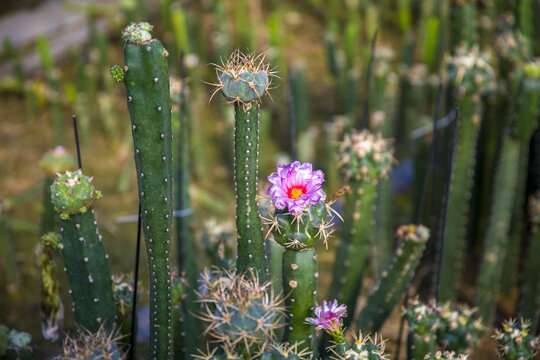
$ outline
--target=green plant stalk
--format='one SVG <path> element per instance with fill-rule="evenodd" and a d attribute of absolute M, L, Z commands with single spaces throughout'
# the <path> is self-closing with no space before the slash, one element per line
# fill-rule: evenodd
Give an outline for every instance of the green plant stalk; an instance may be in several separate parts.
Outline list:
<path fill-rule="evenodd" d="M 452 24 L 451 49 L 452 53 L 459 46 L 464 44 L 468 47 L 472 47 L 475 44 L 477 36 L 476 31 L 476 4 L 472 1 L 466 1 L 465 3 L 461 4 L 456 1 L 452 1 L 451 6 L 451 18 Z"/>
<path fill-rule="evenodd" d="M 443 302 L 449 301 L 455 297 L 456 284 L 463 270 L 463 253 L 466 241 L 466 231 L 467 215 L 469 211 L 469 206 L 475 161 L 475 150 L 479 126 L 474 118 L 479 118 L 481 111 L 481 105 L 474 101 L 472 96 L 467 96 L 459 101 L 459 107 L 461 111 L 456 148 L 456 153 L 452 171 L 445 237 L 441 269 L 439 300 Z"/>
<path fill-rule="evenodd" d="M 0 249 L 2 270 L 8 293 L 16 292 L 20 284 L 19 274 L 17 268 L 15 253 L 11 242 L 10 233 L 3 213 L 0 210 Z"/>
<path fill-rule="evenodd" d="M 92 332 L 97 332 L 102 324 L 108 332 L 113 329 L 116 313 L 112 290 L 111 274 L 107 255 L 103 246 L 102 240 L 98 232 L 93 209 L 81 214 L 69 216 L 67 220 L 61 220 L 61 231 L 63 247 L 62 253 L 66 273 L 69 281 L 74 311 L 77 323 L 81 327 Z"/>
<path fill-rule="evenodd" d="M 295 65 L 290 73 L 291 75 L 291 82 L 294 101 L 294 111 L 296 123 L 296 132 L 299 136 L 308 130 L 309 124 L 309 93 L 305 67 L 301 65 Z M 300 160 L 303 154 L 299 154 Z"/>
<path fill-rule="evenodd" d="M 246 273 L 253 269 L 262 281 L 267 280 L 267 267 L 264 248 L 264 240 L 256 197 L 257 191 L 258 155 L 259 149 L 258 145 L 259 127 L 259 105 L 254 101 L 245 106 L 239 102 L 234 102 L 235 116 L 235 152 L 234 159 L 236 199 L 236 223 L 238 239 L 237 257 L 237 272 Z"/>
<path fill-rule="evenodd" d="M 530 53 L 533 53 L 534 47 L 535 36 L 534 32 L 535 28 L 534 23 L 534 12 L 530 9 L 534 9 L 533 0 L 519 0 L 515 2 L 516 12 L 516 18 L 518 27 L 520 31 L 527 40 Z"/>
<path fill-rule="evenodd" d="M 371 264 L 375 277 L 378 279 L 381 275 L 386 265 L 390 261 L 393 251 L 393 241 L 392 230 L 394 227 L 392 219 L 393 217 L 392 192 L 390 178 L 379 179 L 376 191 L 377 196 L 375 200 L 375 211 L 373 216 L 375 225 L 373 228 L 373 236 L 371 236 L 371 243 L 370 250 L 373 255 Z"/>
<path fill-rule="evenodd" d="M 346 196 L 344 228 L 337 251 L 333 275 L 333 280 L 330 292 L 330 298 L 338 298 L 340 303 L 345 304 L 350 313 L 354 313 L 355 306 L 362 287 L 362 279 L 367 270 L 370 242 L 373 231 L 373 218 L 376 195 L 377 182 L 369 181 L 362 182 L 358 181 L 350 181 L 352 194 Z M 345 328 L 352 322 L 352 317 L 343 318 Z"/>
<path fill-rule="evenodd" d="M 435 352 L 436 339 L 436 335 L 434 332 L 430 332 L 423 334 L 417 334 L 412 331 L 410 331 L 408 335 L 407 344 L 408 344 L 407 355 L 407 360 L 423 360 L 426 354 Z"/>
<path fill-rule="evenodd" d="M 289 317 L 288 324 L 285 329 L 284 341 L 293 344 L 297 343 L 299 350 L 305 349 L 310 351 L 315 348 L 314 344 L 315 338 L 315 327 L 306 323 L 306 318 L 312 316 L 312 312 L 314 308 L 318 281 L 317 256 L 314 247 L 302 251 L 298 251 L 289 249 L 285 249 L 283 253 L 283 282 L 284 292 L 287 296 L 285 302 Z"/>
<path fill-rule="evenodd" d="M 397 234 L 401 237 L 400 242 L 390 262 L 383 273 L 378 283 L 369 297 L 365 306 L 360 313 L 356 321 L 356 325 L 363 333 L 379 331 L 384 322 L 403 295 L 412 279 L 419 263 L 427 243 L 429 236 L 429 230 L 423 226 L 408 225 L 399 229 Z"/>
<path fill-rule="evenodd" d="M 489 223 L 485 241 L 476 294 L 476 302 L 480 316 L 486 324 L 491 324 L 495 316 L 496 304 L 501 282 L 505 250 L 508 242 L 508 232 L 510 224 L 511 214 L 517 182 L 517 176 L 519 161 L 519 143 L 510 137 L 506 136 L 503 142 L 503 147 L 501 151 L 501 157 L 495 179 L 494 194 Z"/>
<path fill-rule="evenodd" d="M 180 127 L 178 136 L 177 153 L 176 204 L 176 209 L 180 211 L 186 211 L 190 214 L 182 214 L 176 217 L 177 255 L 177 266 L 180 273 L 183 273 L 188 285 L 186 299 L 182 302 L 185 312 L 182 317 L 182 331 L 184 335 L 182 340 L 185 347 L 183 353 L 186 359 L 189 359 L 192 354 L 196 353 L 198 341 L 198 322 L 195 315 L 198 311 L 196 294 L 198 273 L 196 263 L 197 256 L 196 252 L 194 235 L 192 229 L 193 216 L 191 214 L 191 201 L 189 193 L 189 184 L 190 180 L 189 167 L 189 138 L 188 123 L 190 115 L 188 111 L 186 92 L 181 92 L 179 108 Z M 175 332 L 175 344 L 180 334 L 181 333 Z M 175 350 L 175 357 L 178 355 Z M 187 86 L 184 82 L 183 86 Z"/>
<path fill-rule="evenodd" d="M 56 271 L 55 250 L 61 249 L 61 238 L 59 234 L 53 233 L 49 233 L 44 236 L 52 235 L 50 243 L 42 237 L 39 247 L 38 258 L 38 265 L 40 269 L 40 280 L 41 286 L 40 301 L 41 328 L 43 337 L 47 340 L 53 342 L 57 340 L 62 330 L 64 314 L 64 310 L 60 292 L 60 282 Z"/>
<path fill-rule="evenodd" d="M 168 53 L 158 40 L 151 40 L 146 43 L 138 45 L 127 42 L 124 48 L 125 64 L 128 70 L 125 74 L 125 83 L 127 92 L 128 106 L 132 123 L 139 194 L 149 269 L 150 305 L 150 326 L 149 359 L 170 359 L 172 355 L 171 281 L 171 265 L 172 251 L 171 246 L 173 203 L 172 184 L 173 180 L 171 118 L 171 108 L 167 59 Z"/>
<path fill-rule="evenodd" d="M 532 235 L 530 244 L 527 253 L 528 254 L 525 265 L 523 275 L 523 285 L 519 309 L 519 313 L 520 317 L 531 320 L 533 329 L 537 327 L 540 314 L 540 263 L 537 258 L 540 251 L 540 233 L 537 220 L 533 219 L 539 215 L 533 213 Z"/>

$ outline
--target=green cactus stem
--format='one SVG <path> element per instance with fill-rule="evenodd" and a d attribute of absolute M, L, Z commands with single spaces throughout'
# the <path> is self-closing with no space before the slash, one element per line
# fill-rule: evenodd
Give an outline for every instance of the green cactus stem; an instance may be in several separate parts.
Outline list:
<path fill-rule="evenodd" d="M 463 270 L 463 255 L 467 237 L 466 225 L 474 173 L 475 159 L 475 152 L 482 112 L 481 96 L 491 85 L 493 78 L 493 71 L 486 56 L 474 49 L 459 48 L 456 56 L 449 61 L 449 77 L 452 82 L 460 111 L 460 119 L 458 127 L 459 136 L 457 140 L 455 159 L 453 164 L 447 217 L 446 221 L 444 249 L 440 249 L 443 253 L 441 269 L 439 300 L 443 302 L 451 300 L 456 296 L 455 291 L 459 279 Z"/>
<path fill-rule="evenodd" d="M 91 207 L 95 199 L 99 199 L 101 196 L 100 191 L 96 191 L 91 178 L 84 175 L 80 170 L 73 172 L 67 172 L 57 178 L 51 187 L 51 199 L 61 218 L 62 251 L 66 273 L 68 277 L 77 325 L 90 331 L 96 331 L 103 325 L 108 331 L 114 326 L 115 318 L 115 308 L 112 291 L 111 274 L 108 261 L 108 257 L 103 246 L 101 234 L 99 235 L 93 211 Z"/>
<path fill-rule="evenodd" d="M 289 318 L 287 327 L 285 328 L 284 341 L 290 344 L 297 344 L 299 349 L 304 350 L 311 350 L 315 344 L 315 331 L 314 326 L 306 323 L 306 318 L 312 315 L 315 304 L 318 280 L 317 254 L 314 248 L 310 248 L 299 251 L 288 249 L 284 249 L 283 256 L 283 282 L 284 292 L 287 296 L 285 302 Z"/>
<path fill-rule="evenodd" d="M 408 353 L 407 358 L 411 360 L 422 360 L 424 356 L 428 353 L 434 352 L 436 343 L 436 333 L 435 331 L 438 325 L 438 315 L 434 304 L 424 304 L 417 298 L 410 302 L 408 307 L 405 311 L 405 316 L 408 321 L 410 331 L 408 337 Z"/>
<path fill-rule="evenodd" d="M 127 93 L 127 103 L 130 113 L 135 153 L 139 195 L 149 269 L 150 305 L 150 326 L 149 359 L 171 359 L 173 342 L 172 333 L 171 301 L 172 225 L 173 184 L 171 113 L 171 106 L 167 58 L 168 52 L 159 41 L 151 38 L 150 31 L 152 27 L 147 22 L 129 25 L 122 34 L 126 42 L 124 47 L 125 67 L 124 81 Z"/>
<path fill-rule="evenodd" d="M 185 331 L 187 330 L 185 324 L 185 314 L 184 305 L 187 295 L 187 287 L 185 278 L 175 276 L 175 272 L 173 270 L 172 293 L 172 312 L 173 322 L 174 344 L 174 359 L 180 360 L 185 358 L 187 352 L 185 343 L 186 335 Z"/>
<path fill-rule="evenodd" d="M 451 17 L 452 25 L 451 50 L 453 51 L 458 47 L 463 45 L 472 46 L 475 44 L 477 38 L 476 21 L 476 0 L 452 0 L 451 5 Z"/>
<path fill-rule="evenodd" d="M 236 50 L 223 66 L 218 66 L 219 80 L 215 92 L 219 91 L 229 101 L 234 102 L 235 118 L 234 146 L 235 150 L 234 161 L 236 201 L 236 219 L 238 240 L 237 259 L 237 272 L 246 273 L 253 269 L 258 277 L 262 280 L 267 279 L 268 272 L 264 249 L 264 241 L 256 198 L 257 190 L 259 121 L 259 106 L 258 102 L 269 88 L 271 75 L 268 66 L 263 64 L 261 57 L 247 56 Z"/>
<path fill-rule="evenodd" d="M 343 142 L 339 146 L 339 164 L 351 188 L 351 193 L 346 197 L 344 228 L 337 251 L 330 297 L 337 297 L 353 314 L 357 299 L 362 288 L 362 277 L 367 270 L 369 249 L 373 232 L 374 210 L 376 198 L 376 192 L 379 179 L 387 177 L 393 158 L 390 143 L 379 135 L 373 135 L 366 130 L 345 135 Z M 345 319 L 345 327 L 353 320 Z"/>
<path fill-rule="evenodd" d="M 500 162 L 495 176 L 494 195 L 489 223 L 484 244 L 484 248 L 476 292 L 476 304 L 479 309 L 479 313 L 486 323 L 490 324 L 493 320 L 495 315 L 497 299 L 501 284 L 504 256 L 508 241 L 508 233 L 510 225 L 511 215 L 517 182 L 517 177 L 519 162 L 519 143 L 507 135 L 503 141 Z"/>
<path fill-rule="evenodd" d="M 60 235 L 55 233 L 46 233 L 41 238 L 40 245 L 38 249 L 38 259 L 40 270 L 41 293 L 40 306 L 40 310 L 42 330 L 42 334 L 45 339 L 52 342 L 57 340 L 63 327 L 64 309 L 60 295 L 60 282 L 56 274 L 55 257 L 55 253 L 63 248 Z"/>
<path fill-rule="evenodd" d="M 96 360 L 100 359 L 125 360 L 127 355 L 122 352 L 121 340 L 124 338 L 119 335 L 117 330 L 109 331 L 102 326 L 95 332 L 91 332 L 87 330 L 79 329 L 75 337 L 66 337 L 63 346 L 63 355 L 59 359 L 66 360 L 74 360 L 83 359 Z"/>
<path fill-rule="evenodd" d="M 427 243 L 429 236 L 429 230 L 425 227 L 421 225 L 406 225 L 400 227 L 397 231 L 397 235 L 400 239 L 400 243 L 397 248 L 389 264 L 383 273 L 378 283 L 369 297 L 366 305 L 362 310 L 356 320 L 356 324 L 358 328 L 364 331 L 378 331 L 392 310 L 399 301 L 413 277 L 416 269 Z"/>
<path fill-rule="evenodd" d="M 7 335 L 7 347 L 5 353 L 5 357 L 1 357 L 2 354 L 0 352 L 0 358 L 7 360 L 32 360 L 36 359 L 35 354 L 35 346 L 32 341 L 32 337 L 29 333 L 23 332 L 19 332 L 15 330 L 11 330 Z"/>
<path fill-rule="evenodd" d="M 522 319 L 520 323 L 515 320 L 510 319 L 502 324 L 502 329 L 497 329 L 494 338 L 498 341 L 499 345 L 498 351 L 500 357 L 504 360 L 532 360 L 540 344 L 540 337 L 536 337 L 529 333 L 531 330 L 531 323 Z"/>
<path fill-rule="evenodd" d="M 133 307 L 133 303 L 134 281 L 127 275 L 124 274 L 120 275 L 112 275 L 112 283 L 113 297 L 115 302 L 116 308 L 117 321 L 119 333 L 125 336 L 129 335 L 131 331 L 131 316 Z M 138 292 L 137 297 L 141 296 Z"/>
<path fill-rule="evenodd" d="M 485 328 L 478 316 L 476 308 L 470 308 L 463 304 L 455 308 L 451 307 L 450 302 L 437 308 L 439 323 L 437 329 L 437 344 L 442 348 L 450 351 L 454 351 L 459 353 L 464 352 L 474 346 L 479 340 Z"/>
<path fill-rule="evenodd" d="M 529 199 L 529 210 L 532 236 L 529 248 L 526 253 L 528 254 L 523 275 L 523 285 L 520 304 L 519 315 L 525 318 L 532 319 L 532 327 L 535 328 L 538 326 L 538 319 L 540 316 L 540 263 L 537 258 L 540 251 L 540 194 L 538 193 Z"/>

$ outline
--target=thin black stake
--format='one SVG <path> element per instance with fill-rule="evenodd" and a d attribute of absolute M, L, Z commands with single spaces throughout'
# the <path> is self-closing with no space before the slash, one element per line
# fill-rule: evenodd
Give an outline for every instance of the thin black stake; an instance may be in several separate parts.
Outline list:
<path fill-rule="evenodd" d="M 83 170 L 82 169 L 82 166 L 81 155 L 79 138 L 78 134 L 77 119 L 76 115 L 72 115 L 73 124 L 75 140 L 76 145 L 77 157 L 79 169 Z"/>
<path fill-rule="evenodd" d="M 137 292 L 139 272 L 139 266 L 140 250 L 142 221 L 141 214 L 141 207 L 139 202 L 138 217 L 137 229 L 136 250 L 135 264 L 134 279 L 133 296 L 132 305 L 132 320 L 131 329 L 130 344 L 129 355 L 128 357 L 130 360 L 135 359 L 135 338 L 137 322 L 136 312 L 137 308 Z"/>
<path fill-rule="evenodd" d="M 438 121 L 443 89 L 442 83 L 439 84 L 436 107 L 433 119 L 433 128 L 432 137 L 428 153 L 428 160 L 424 175 L 419 207 L 418 216 L 415 224 L 420 225 L 423 213 L 424 203 L 426 193 L 428 178 L 430 172 L 430 168 L 434 154 L 434 150 L 437 144 L 437 139 L 436 135 L 438 130 L 437 125 Z M 398 360 L 400 355 L 401 345 L 401 340 L 404 329 L 406 316 L 403 315 L 400 322 L 400 326 L 399 326 L 395 359 Z M 403 306 L 407 306 L 409 288 L 408 287 L 404 295 Z"/>
<path fill-rule="evenodd" d="M 297 155 L 296 132 L 296 125 L 295 108 L 293 88 L 294 84 L 293 83 L 292 75 L 292 71 L 290 67 L 288 69 L 288 92 L 289 112 L 290 120 L 289 118 L 290 141 L 290 149 L 292 161 L 297 160 Z"/>
<path fill-rule="evenodd" d="M 445 181 L 446 186 L 445 190 L 444 199 L 442 219 L 441 229 L 440 234 L 441 234 L 439 255 L 438 264 L 437 277 L 435 298 L 437 304 L 439 300 L 441 268 L 444 248 L 445 232 L 446 220 L 448 207 L 451 177 L 452 175 L 452 168 L 455 152 L 455 147 L 457 135 L 457 126 L 459 115 L 459 109 L 455 109 L 455 115 L 454 126 L 452 138 L 450 159 Z"/>
<path fill-rule="evenodd" d="M 378 35 L 378 29 L 376 29 L 373 35 L 371 43 L 371 50 L 370 59 L 368 65 L 366 80 L 365 87 L 365 93 L 363 114 L 362 121 L 360 128 L 365 128 L 369 127 L 369 118 L 368 120 L 369 112 L 370 88 L 371 79 L 372 75 L 372 69 L 373 65 L 377 39 Z"/>

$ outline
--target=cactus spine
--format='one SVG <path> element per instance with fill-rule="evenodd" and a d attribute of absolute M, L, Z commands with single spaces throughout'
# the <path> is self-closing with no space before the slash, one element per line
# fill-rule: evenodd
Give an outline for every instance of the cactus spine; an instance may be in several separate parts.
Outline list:
<path fill-rule="evenodd" d="M 504 360 L 529 360 L 533 359 L 540 343 L 540 338 L 529 334 L 531 327 L 531 323 L 522 319 L 520 325 L 516 321 L 511 319 L 502 323 L 502 330 L 498 329 L 494 337 L 499 343 L 499 349 L 498 347 L 499 356 Z"/>
<path fill-rule="evenodd" d="M 425 227 L 421 225 L 406 225 L 400 227 L 397 232 L 400 242 L 395 252 L 391 261 L 383 273 L 378 283 L 369 297 L 366 305 L 362 310 L 356 320 L 358 328 L 365 331 L 378 331 L 407 288 L 414 275 L 416 269 L 427 243 L 429 236 L 429 230 Z"/>
<path fill-rule="evenodd" d="M 454 291 L 457 282 L 461 274 L 463 265 L 463 252 L 466 241 L 466 225 L 474 171 L 476 142 L 478 135 L 482 109 L 480 97 L 492 80 L 493 72 L 486 57 L 474 49 L 459 48 L 456 56 L 451 59 L 449 65 L 449 77 L 453 83 L 455 94 L 460 110 L 460 117 L 458 129 L 459 136 L 457 140 L 455 160 L 452 166 L 452 174 L 447 217 L 447 225 L 445 229 L 445 239 L 442 259 L 439 298 L 442 302 L 450 300 L 455 296 Z"/>
<path fill-rule="evenodd" d="M 437 351 L 439 352 L 427 354 L 424 358 L 424 360 L 467 360 L 469 356 L 461 354 L 457 354 L 453 352 L 445 351 L 446 352 Z"/>
<path fill-rule="evenodd" d="M 258 102 L 267 90 L 270 83 L 270 73 L 267 65 L 262 64 L 262 57 L 247 56 L 237 50 L 230 57 L 224 66 L 218 66 L 219 80 L 216 91 L 220 91 L 227 100 L 234 103 L 235 118 L 234 145 L 234 160 L 236 203 L 236 218 L 238 242 L 237 255 L 237 272 L 245 273 L 253 269 L 262 281 L 267 279 L 267 266 L 265 257 L 264 242 L 256 197 L 257 191 L 259 123 L 259 106 Z"/>
<path fill-rule="evenodd" d="M 147 22 L 129 25 L 122 34 L 126 42 L 124 47 L 125 67 L 124 81 L 127 92 L 127 102 L 130 113 L 134 143 L 139 194 L 149 269 L 150 283 L 150 330 L 149 359 L 170 359 L 172 355 L 171 280 L 171 260 L 172 256 L 171 243 L 173 213 L 172 208 L 172 168 L 171 107 L 167 58 L 169 54 L 159 41 L 151 38 L 150 32 L 152 28 Z"/>
<path fill-rule="evenodd" d="M 99 191 L 96 191 L 91 178 L 84 175 L 79 170 L 74 172 L 67 172 L 57 178 L 51 187 L 51 198 L 56 210 L 60 213 L 64 263 L 70 286 L 76 320 L 79 326 L 93 332 L 104 326 L 107 331 L 113 328 L 115 319 L 115 305 L 113 300 L 111 274 L 108 261 L 108 257 L 103 246 L 101 234 L 99 235 L 93 211 L 91 207 L 95 199 L 99 199 L 101 195 Z"/>

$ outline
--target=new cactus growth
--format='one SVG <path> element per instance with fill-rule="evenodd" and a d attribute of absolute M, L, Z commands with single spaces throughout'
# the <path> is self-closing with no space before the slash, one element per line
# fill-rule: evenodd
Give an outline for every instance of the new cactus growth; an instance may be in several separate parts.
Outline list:
<path fill-rule="evenodd" d="M 347 360 L 357 360 L 361 359 L 374 360 L 388 360 L 389 358 L 387 354 L 385 354 L 385 342 L 381 340 L 380 342 L 377 341 L 377 337 L 376 333 L 373 339 L 369 336 L 362 336 L 361 332 L 357 335 L 353 334 L 354 338 L 353 342 L 348 347 L 343 358 Z"/>
<path fill-rule="evenodd" d="M 84 175 L 79 170 L 74 172 L 67 172 L 57 178 L 51 187 L 51 199 L 56 210 L 60 213 L 64 263 L 70 286 L 73 303 L 73 308 L 78 325 L 90 331 L 96 332 L 102 325 L 108 330 L 112 329 L 115 319 L 115 308 L 112 291 L 111 274 L 107 255 L 103 246 L 102 239 L 98 232 L 94 214 L 91 208 L 94 200 L 101 197 L 101 193 L 95 189 L 91 178 Z"/>
<path fill-rule="evenodd" d="M 237 275 L 229 272 L 221 273 L 213 273 L 205 272 L 203 276 L 203 291 L 199 300 L 204 308 L 200 318 L 208 323 L 205 333 L 209 334 L 212 338 L 221 343 L 223 348 L 240 355 L 246 359 L 250 359 L 264 350 L 273 340 L 275 330 L 284 325 L 281 322 L 284 310 L 281 297 L 273 295 L 269 281 L 261 284 L 255 274 L 245 275 Z"/>
<path fill-rule="evenodd" d="M 265 257 L 264 242 L 256 197 L 257 192 L 259 120 L 259 103 L 261 96 L 266 93 L 270 85 L 272 74 L 269 70 L 269 66 L 264 64 L 262 56 L 244 55 L 237 49 L 229 58 L 225 65 L 217 67 L 219 77 L 214 94 L 219 91 L 227 100 L 234 103 L 235 116 L 234 147 L 234 162 L 236 202 L 236 218 L 238 245 L 237 250 L 237 272 L 246 273 L 253 269 L 262 281 L 267 279 L 267 265 Z"/>
<path fill-rule="evenodd" d="M 137 174 L 139 195 L 150 277 L 150 332 L 149 359 L 170 359 L 172 355 L 171 282 L 171 267 L 172 251 L 171 246 L 173 212 L 172 208 L 173 198 L 172 185 L 173 181 L 171 117 L 171 106 L 167 58 L 168 52 L 159 41 L 151 38 L 150 31 L 152 27 L 147 23 L 131 24 L 124 30 L 123 37 L 126 41 L 124 48 L 125 66 L 124 82 L 126 86 L 128 107 L 130 113 L 134 146 L 134 152 Z"/>
<path fill-rule="evenodd" d="M 11 360 L 35 360 L 35 347 L 32 341 L 32 336 L 25 332 L 19 332 L 15 330 L 10 330 L 7 334 L 7 341 L 5 347 L 5 351 L 2 355 L 2 348 L 0 348 L 0 359 Z M 7 328 L 0 325 L 0 333 L 4 331 L 7 332 Z"/>
<path fill-rule="evenodd" d="M 306 322 L 312 325 L 315 325 L 317 330 L 324 330 L 332 339 L 331 350 L 337 355 L 341 357 L 345 356 L 345 351 L 347 347 L 345 340 L 343 321 L 342 318 L 347 317 L 347 309 L 345 305 L 338 305 L 338 301 L 334 300 L 333 302 L 328 303 L 324 300 L 322 306 L 317 306 L 314 311 L 315 317 L 307 317 Z"/>
<path fill-rule="evenodd" d="M 446 352 L 437 351 L 439 352 L 427 354 L 424 358 L 424 360 L 467 360 L 469 355 L 457 354 L 454 352 L 444 351 Z"/>
<path fill-rule="evenodd" d="M 454 90 L 454 94 L 460 109 L 460 118 L 458 128 L 455 159 L 452 169 L 452 173 L 445 231 L 445 239 L 443 252 L 439 296 L 440 301 L 448 301 L 455 297 L 454 290 L 462 272 L 466 234 L 467 216 L 474 172 L 476 145 L 482 113 L 481 96 L 492 83 L 494 74 L 487 57 L 475 49 L 459 48 L 455 57 L 450 59 L 448 66 L 448 75 Z"/>
<path fill-rule="evenodd" d="M 125 360 L 126 356 L 122 351 L 121 343 L 122 337 L 118 335 L 116 330 L 111 331 L 107 330 L 102 326 L 95 332 L 79 329 L 76 337 L 66 337 L 63 345 L 64 355 L 54 358 L 56 360 L 78 360 L 82 359 L 97 360 L 101 359 L 120 360 Z"/>
<path fill-rule="evenodd" d="M 133 306 L 133 302 L 134 282 L 126 275 L 113 275 L 112 280 L 113 297 L 115 302 L 118 328 L 120 333 L 127 336 L 131 330 L 131 317 Z"/>
<path fill-rule="evenodd" d="M 379 179 L 385 178 L 390 170 L 393 159 L 390 142 L 379 135 L 372 134 L 366 130 L 346 134 L 343 141 L 339 146 L 338 164 L 350 186 L 352 192 L 346 198 L 344 227 L 341 240 L 338 247 L 335 261 L 331 291 L 331 296 L 335 296 L 350 309 L 354 309 L 362 287 L 362 278 L 367 269 L 370 243 L 373 232 L 373 221 L 377 187 Z M 346 325 L 352 320 L 345 321 Z"/>
<path fill-rule="evenodd" d="M 442 306 L 437 309 L 438 313 L 439 323 L 437 329 L 437 344 L 442 348 L 450 351 L 454 351 L 459 353 L 463 352 L 476 344 L 484 330 L 482 323 L 477 314 L 477 308 L 468 308 L 465 304 L 453 309 L 449 303 Z"/>
<path fill-rule="evenodd" d="M 42 334 L 45 339 L 53 342 L 57 340 L 63 327 L 64 309 L 60 295 L 60 282 L 57 277 L 55 263 L 55 253 L 63 248 L 60 235 L 55 233 L 46 233 L 41 238 L 40 245 L 38 249 L 38 259 L 40 270 L 41 292 L 40 310 L 42 330 Z"/>
<path fill-rule="evenodd" d="M 410 302 L 408 307 L 405 311 L 405 315 L 408 321 L 410 331 L 408 337 L 408 359 L 421 360 L 427 353 L 431 353 L 435 350 L 436 340 L 436 335 L 435 331 L 438 325 L 438 315 L 434 304 L 424 304 L 417 298 Z"/>
<path fill-rule="evenodd" d="M 406 225 L 400 227 L 397 232 L 400 242 L 388 266 L 383 272 L 381 277 L 378 283 L 369 297 L 366 305 L 362 310 L 356 320 L 357 327 L 364 331 L 378 331 L 407 288 L 414 275 L 416 269 L 427 243 L 430 233 L 428 229 L 421 225 Z"/>
<path fill-rule="evenodd" d="M 540 344 L 540 338 L 534 336 L 529 333 L 531 330 L 531 323 L 522 319 L 520 323 L 512 319 L 502 323 L 502 329 L 498 329 L 494 337 L 499 343 L 498 351 L 501 358 L 505 360 L 529 360 L 533 359 Z"/>

